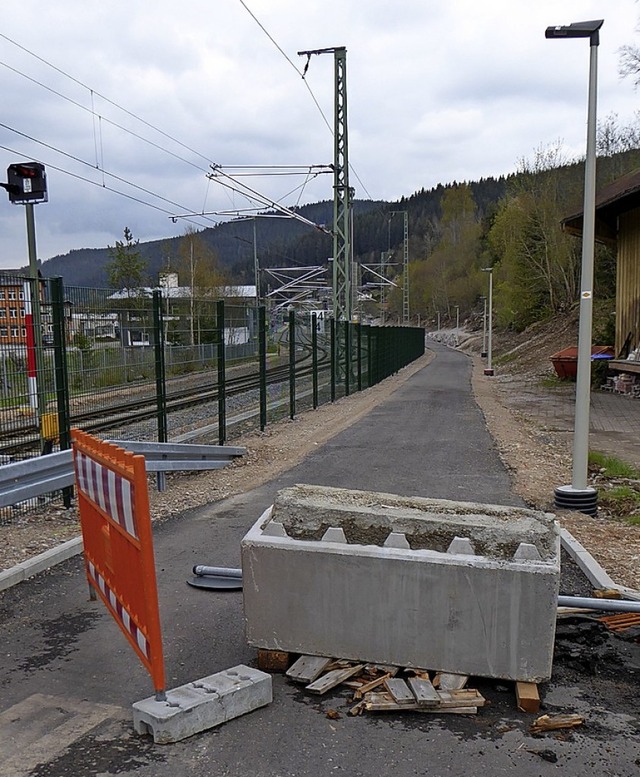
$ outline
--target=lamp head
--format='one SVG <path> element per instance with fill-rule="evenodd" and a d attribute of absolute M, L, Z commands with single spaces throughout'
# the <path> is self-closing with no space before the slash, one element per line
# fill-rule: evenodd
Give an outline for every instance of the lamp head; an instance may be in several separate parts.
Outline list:
<path fill-rule="evenodd" d="M 573 23 L 569 25 L 551 26 L 546 28 L 545 35 L 546 39 L 557 38 L 582 38 L 586 37 L 591 39 L 591 45 L 598 45 L 599 41 L 599 31 L 605 20 L 601 19 Z"/>

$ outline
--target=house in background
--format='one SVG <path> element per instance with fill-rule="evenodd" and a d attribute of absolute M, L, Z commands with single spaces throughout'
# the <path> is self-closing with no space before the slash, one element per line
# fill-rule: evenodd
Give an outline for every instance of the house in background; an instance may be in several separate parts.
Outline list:
<path fill-rule="evenodd" d="M 7 346 L 25 346 L 27 342 L 26 313 L 25 298 L 25 286 L 30 283 L 23 270 L 1 269 L 0 274 L 0 347 Z M 40 285 L 41 315 L 43 341 L 45 345 L 53 344 L 53 327 L 49 309 L 45 304 L 45 281 L 41 279 Z"/>
<path fill-rule="evenodd" d="M 611 368 L 621 371 L 640 374 L 640 361 L 628 361 L 626 357 L 640 346 L 640 169 L 618 179 L 602 189 L 596 194 L 595 211 L 595 239 L 612 247 L 616 253 L 616 298 L 615 353 L 618 358 L 609 362 Z M 581 237 L 583 228 L 583 213 L 565 218 L 562 224 L 563 230 Z"/>

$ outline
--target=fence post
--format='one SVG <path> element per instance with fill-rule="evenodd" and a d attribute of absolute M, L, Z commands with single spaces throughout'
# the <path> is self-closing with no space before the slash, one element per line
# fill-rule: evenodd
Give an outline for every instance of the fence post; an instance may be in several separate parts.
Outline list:
<path fill-rule="evenodd" d="M 331 363 L 330 376 L 330 398 L 331 402 L 334 402 L 336 398 L 336 360 L 337 356 L 336 337 L 336 320 L 333 318 L 330 319 L 330 359 Z"/>
<path fill-rule="evenodd" d="M 59 446 L 60 450 L 68 450 L 71 446 L 69 387 L 68 382 L 68 369 L 66 351 L 66 333 L 64 311 L 64 289 L 62 277 L 57 277 L 50 280 L 54 350 L 54 365 Z M 73 486 L 62 489 L 64 508 L 70 509 L 73 495 Z"/>
<path fill-rule="evenodd" d="M 345 396 L 349 396 L 350 394 L 351 361 L 351 322 L 345 319 L 344 326 L 344 331 L 345 371 Z"/>
<path fill-rule="evenodd" d="M 266 377 L 267 363 L 266 315 L 266 310 L 264 306 L 258 307 L 258 345 L 260 400 L 260 428 L 263 432 L 267 423 L 267 381 Z"/>
<path fill-rule="evenodd" d="M 295 339 L 295 310 L 289 310 L 288 327 L 289 351 L 289 395 L 290 417 L 293 420 L 295 416 L 296 406 L 296 398 L 295 394 L 296 386 Z"/>
<path fill-rule="evenodd" d="M 216 319 L 217 361 L 218 383 L 218 407 L 219 445 L 224 445 L 226 440 L 226 379 L 225 356 L 224 321 L 225 317 L 224 304 L 224 300 L 219 300 L 216 304 Z"/>
<path fill-rule="evenodd" d="M 313 409 L 317 409 L 318 405 L 318 358 L 317 349 L 318 345 L 317 328 L 317 315 L 314 311 L 311 315 L 311 326 L 312 330 L 311 334 L 312 348 L 312 403 Z"/>
<path fill-rule="evenodd" d="M 167 421 L 166 389 L 166 379 L 164 353 L 165 346 L 162 299 L 160 290 L 156 289 L 153 293 L 152 303 L 153 307 L 153 325 L 156 387 L 157 426 L 158 442 L 167 442 L 168 438 Z M 158 491 L 164 491 L 166 487 L 166 476 L 164 472 L 156 472 L 156 480 Z"/>
<path fill-rule="evenodd" d="M 357 387 L 358 391 L 362 391 L 362 326 L 360 322 L 355 324 L 356 330 L 357 366 Z"/>

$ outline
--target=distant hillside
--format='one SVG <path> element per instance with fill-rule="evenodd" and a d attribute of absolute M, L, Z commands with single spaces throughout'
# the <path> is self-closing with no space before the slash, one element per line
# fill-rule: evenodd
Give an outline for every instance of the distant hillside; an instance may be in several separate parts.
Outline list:
<path fill-rule="evenodd" d="M 395 211 L 408 211 L 411 253 L 428 251 L 438 231 L 441 197 L 449 186 L 440 185 L 432 190 L 423 190 L 394 202 L 358 200 L 354 202 L 354 253 L 358 261 L 378 261 L 382 252 L 401 245 L 403 238 L 403 218 L 390 215 Z M 291 219 L 262 218 L 257 221 L 257 250 L 260 267 L 306 266 L 324 264 L 333 252 L 331 236 Z M 198 234 L 218 255 L 220 263 L 230 272 L 232 283 L 250 283 L 253 279 L 253 224 L 251 220 L 235 220 L 202 230 Z M 102 288 L 108 286 L 106 267 L 110 256 L 106 247 L 102 249 L 79 249 L 51 258 L 42 264 L 42 274 L 48 277 L 61 276 L 67 285 Z M 160 270 L 176 266 L 180 236 L 139 244 L 139 249 L 148 262 L 149 282 L 155 285 Z M 471 184 L 481 217 L 492 210 L 505 193 L 507 180 L 488 178 Z M 331 226 L 333 217 L 333 205 L 330 200 L 298 207 L 298 213 L 315 223 Z"/>

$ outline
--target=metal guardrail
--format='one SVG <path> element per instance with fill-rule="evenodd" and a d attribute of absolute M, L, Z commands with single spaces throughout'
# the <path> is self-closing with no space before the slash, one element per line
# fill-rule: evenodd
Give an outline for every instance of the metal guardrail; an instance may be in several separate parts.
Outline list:
<path fill-rule="evenodd" d="M 74 485 L 72 450 L 64 450 L 36 458 L 0 466 L 0 508 L 14 505 Z M 232 460 L 245 454 L 246 449 L 242 447 L 203 445 L 112 440 L 112 442 L 128 450 L 145 456 L 147 472 L 189 471 L 218 469 L 227 466 Z"/>

